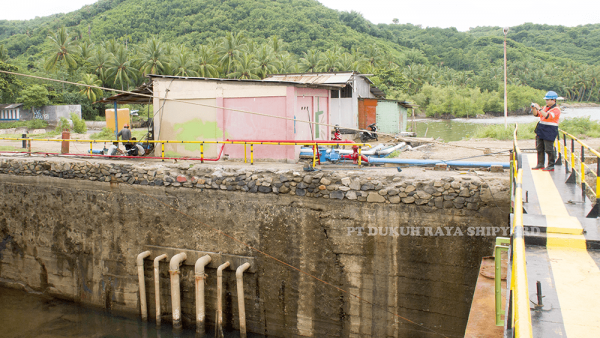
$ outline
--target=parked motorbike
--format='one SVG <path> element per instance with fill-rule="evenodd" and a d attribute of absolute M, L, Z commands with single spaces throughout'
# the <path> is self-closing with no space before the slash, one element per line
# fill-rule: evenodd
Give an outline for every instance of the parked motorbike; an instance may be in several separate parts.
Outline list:
<path fill-rule="evenodd" d="M 376 123 L 372 123 L 367 127 L 372 131 L 370 132 L 366 131 L 362 131 L 360 135 L 361 141 L 363 143 L 365 143 L 369 141 L 369 140 L 373 140 L 378 141 L 378 139 L 377 128 Z"/>

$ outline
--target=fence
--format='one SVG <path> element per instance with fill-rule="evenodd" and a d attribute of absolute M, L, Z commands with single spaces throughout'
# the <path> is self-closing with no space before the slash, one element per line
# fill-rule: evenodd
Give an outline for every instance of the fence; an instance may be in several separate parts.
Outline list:
<path fill-rule="evenodd" d="M 204 163 L 204 161 L 214 161 L 219 159 L 204 158 L 204 144 L 223 144 L 223 146 L 229 144 L 244 145 L 244 163 L 248 162 L 247 153 L 247 147 L 250 146 L 250 163 L 254 165 L 254 145 L 301 146 L 312 146 L 313 150 L 312 167 L 315 168 L 318 155 L 318 145 L 337 146 L 358 146 L 358 165 L 361 166 L 361 154 L 363 146 L 372 147 L 367 143 L 361 143 L 333 142 L 329 141 L 321 142 L 316 141 L 308 142 L 252 141 L 190 141 L 168 140 L 146 140 L 138 142 L 145 144 L 151 143 L 154 144 L 160 144 L 161 148 L 161 157 L 150 157 L 146 156 L 143 158 L 158 159 L 164 160 L 169 159 L 198 160 Z M 120 143 L 131 143 L 131 141 L 125 140 L 86 140 L 64 139 L 44 139 L 22 138 L 0 138 L 2 140 L 22 141 L 27 143 L 27 152 L 4 152 L 7 153 L 23 153 L 32 154 L 32 143 L 41 141 L 50 142 L 62 142 L 89 143 L 90 147 L 90 154 L 61 154 L 66 155 L 102 157 L 137 158 L 140 158 L 136 156 L 117 156 L 94 154 L 92 153 L 94 144 L 119 142 Z M 187 157 L 165 157 L 164 144 L 200 144 L 200 157 L 195 158 Z M 54 154 L 59 155 L 59 153 L 45 153 L 41 152 L 41 154 Z"/>

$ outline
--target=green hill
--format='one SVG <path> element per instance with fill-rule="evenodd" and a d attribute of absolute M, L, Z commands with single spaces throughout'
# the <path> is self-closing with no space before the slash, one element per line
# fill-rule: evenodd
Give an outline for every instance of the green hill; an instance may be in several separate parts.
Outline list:
<path fill-rule="evenodd" d="M 455 29 L 425 28 L 409 24 L 373 24 L 355 12 L 341 12 L 327 8 L 314 0 L 170 0 L 101 0 L 77 11 L 24 21 L 0 21 L 0 60 L 16 66 L 23 72 L 90 84 L 95 83 L 114 88 L 125 89 L 141 84 L 148 73 L 197 76 L 261 78 L 271 73 L 354 70 L 375 74 L 374 80 L 390 97 L 416 101 L 428 114 L 457 116 L 501 110 L 503 70 L 503 33 L 499 27 L 479 27 L 467 32 L 459 32 Z M 511 90 L 512 110 L 517 110 L 538 97 L 541 92 L 552 89 L 572 100 L 600 101 L 598 90 L 600 25 L 570 27 L 524 24 L 510 29 L 508 42 L 509 82 L 516 90 Z M 95 115 L 89 104 L 90 92 L 80 94 L 75 86 L 46 84 L 54 103 L 84 102 L 87 117 Z M 18 99 L 19 88 L 34 84 L 25 78 L 23 85 L 15 90 L 2 92 L 1 102 L 11 102 Z"/>

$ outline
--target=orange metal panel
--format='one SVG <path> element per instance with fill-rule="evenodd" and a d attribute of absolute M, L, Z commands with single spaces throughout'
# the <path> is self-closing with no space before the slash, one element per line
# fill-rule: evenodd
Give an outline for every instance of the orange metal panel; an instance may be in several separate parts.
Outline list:
<path fill-rule="evenodd" d="M 377 99 L 359 99 L 358 104 L 359 126 L 360 129 L 366 129 L 369 124 L 376 123 L 376 115 Z"/>

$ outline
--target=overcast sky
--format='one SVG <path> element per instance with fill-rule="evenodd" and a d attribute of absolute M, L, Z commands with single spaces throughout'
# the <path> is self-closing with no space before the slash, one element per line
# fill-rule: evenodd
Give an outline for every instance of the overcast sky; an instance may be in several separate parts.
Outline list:
<path fill-rule="evenodd" d="M 600 23 L 600 0 L 572 0 L 568 1 L 548 0 L 507 0 L 501 1 L 479 0 L 413 0 L 409 1 L 395 0 L 318 0 L 326 6 L 338 10 L 349 11 L 353 10 L 362 13 L 365 18 L 374 23 L 392 23 L 393 18 L 398 18 L 400 23 L 410 23 L 427 27 L 455 27 L 461 31 L 467 31 L 470 27 L 485 26 L 514 26 L 527 22 L 572 26 L 594 23 Z M 33 19 L 37 16 L 45 16 L 58 13 L 71 12 L 98 0 L 0 0 L 0 19 L 15 20 Z"/>

